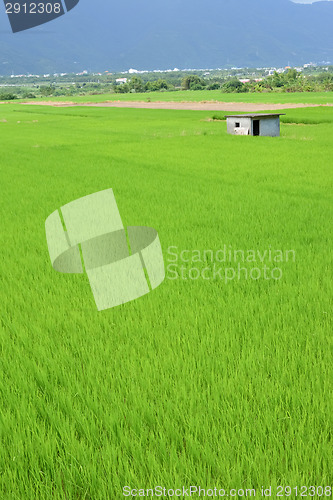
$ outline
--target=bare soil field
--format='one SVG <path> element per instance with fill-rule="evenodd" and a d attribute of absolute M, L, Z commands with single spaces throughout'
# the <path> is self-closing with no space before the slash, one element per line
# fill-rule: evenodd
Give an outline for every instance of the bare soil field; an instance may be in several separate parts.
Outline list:
<path fill-rule="evenodd" d="M 83 103 L 65 102 L 43 101 L 27 102 L 21 104 L 30 105 L 41 105 L 59 107 L 71 107 L 76 106 L 99 107 L 133 108 L 152 109 L 187 110 L 210 111 L 228 111 L 233 112 L 237 111 L 244 112 L 253 112 L 269 110 L 279 110 L 297 108 L 302 108 L 326 106 L 333 106 L 333 104 L 310 104 L 296 103 L 274 104 L 264 103 L 260 104 L 256 103 L 228 102 L 216 102 L 212 101 L 194 102 L 148 102 L 140 101 L 136 102 L 126 101 L 108 101 L 100 103 Z"/>

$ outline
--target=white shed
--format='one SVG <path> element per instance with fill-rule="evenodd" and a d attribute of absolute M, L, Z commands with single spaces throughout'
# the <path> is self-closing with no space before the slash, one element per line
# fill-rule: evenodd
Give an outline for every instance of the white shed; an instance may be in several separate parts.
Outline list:
<path fill-rule="evenodd" d="M 252 114 L 232 115 L 226 115 L 227 123 L 227 131 L 229 134 L 238 135 L 267 136 L 275 137 L 280 136 L 280 116 L 285 114 L 283 113 L 276 113 L 272 114 L 264 113 L 256 113 Z"/>

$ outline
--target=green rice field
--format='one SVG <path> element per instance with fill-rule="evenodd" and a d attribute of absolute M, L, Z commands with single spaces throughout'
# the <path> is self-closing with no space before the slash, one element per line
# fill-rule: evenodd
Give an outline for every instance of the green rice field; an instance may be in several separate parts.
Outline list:
<path fill-rule="evenodd" d="M 195 487 L 225 489 L 225 496 L 241 497 L 252 487 L 261 498 L 261 489 L 271 488 L 271 498 L 278 498 L 279 486 L 293 488 L 291 496 L 329 497 L 332 483 L 332 191 L 333 107 L 283 110 L 280 138 L 228 136 L 225 121 L 212 120 L 211 112 L 108 108 L 24 106 L 12 103 L 0 105 L 1 184 L 0 335 L 1 364 L 0 429 L 0 500 L 118 500 L 128 491 L 160 487 L 171 489 Z M 159 287 L 141 299 L 98 313 L 86 275 L 64 275 L 52 270 L 45 237 L 45 219 L 55 210 L 74 199 L 112 187 L 125 226 L 151 226 L 158 231 L 165 259 L 166 278 Z M 333 102 L 332 93 L 292 95 L 220 95 L 211 91 L 208 98 L 254 102 Z M 205 92 L 177 93 L 151 94 L 152 100 L 206 100 Z M 139 95 L 106 97 L 126 100 Z"/>
<path fill-rule="evenodd" d="M 319 104 L 333 104 L 333 92 L 309 92 L 281 93 L 276 92 L 250 93 L 222 93 L 221 90 L 212 90 L 194 91 L 188 90 L 186 91 L 170 91 L 160 92 L 128 93 L 122 94 L 116 93 L 95 95 L 50 97 L 37 99 L 38 100 L 56 101 L 87 102 L 122 101 L 149 101 L 154 102 L 158 101 L 169 102 L 197 102 L 206 101 L 229 102 L 262 103 L 273 104 L 296 103 Z M 30 100 L 26 98 L 25 102 Z"/>

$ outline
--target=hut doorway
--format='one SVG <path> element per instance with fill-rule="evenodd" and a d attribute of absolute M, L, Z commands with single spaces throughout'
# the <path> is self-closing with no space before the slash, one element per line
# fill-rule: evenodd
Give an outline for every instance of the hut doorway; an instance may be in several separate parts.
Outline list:
<path fill-rule="evenodd" d="M 260 120 L 253 120 L 253 136 L 259 136 L 260 134 Z"/>

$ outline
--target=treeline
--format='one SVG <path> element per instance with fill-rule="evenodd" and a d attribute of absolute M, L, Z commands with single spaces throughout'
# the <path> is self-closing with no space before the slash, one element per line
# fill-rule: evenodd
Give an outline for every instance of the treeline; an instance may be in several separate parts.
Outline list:
<path fill-rule="evenodd" d="M 226 93 L 267 92 L 302 92 L 333 91 L 333 72 L 324 72 L 317 75 L 307 75 L 290 68 L 287 72 L 281 73 L 273 72 L 275 73 L 260 80 L 253 79 L 246 82 L 241 81 L 237 78 L 206 79 L 197 75 L 188 75 L 183 78 L 181 84 L 181 88 L 176 88 L 166 80 L 160 79 L 153 81 L 144 82 L 140 77 L 136 76 L 132 77 L 128 83 L 113 86 L 113 91 L 120 93 L 138 92 L 139 93 L 156 91 L 175 90 L 220 90 Z"/>
<path fill-rule="evenodd" d="M 307 75 L 290 68 L 287 72 L 281 73 L 273 72 L 275 73 L 260 80 L 251 79 L 247 82 L 241 81 L 237 78 L 226 79 L 222 81 L 217 80 L 208 82 L 202 78 L 195 75 L 185 77 L 182 82 L 182 88 L 190 90 L 214 90 L 221 89 L 222 92 L 227 93 L 265 92 L 290 92 L 333 91 L 333 72 L 324 72 L 317 75 Z"/>
<path fill-rule="evenodd" d="M 112 88 L 114 93 L 128 93 L 130 92 L 135 93 L 139 93 L 160 91 L 175 90 L 175 86 L 166 80 L 160 78 L 157 80 L 144 82 L 141 78 L 137 76 L 133 76 L 127 83 L 114 84 Z"/>
<path fill-rule="evenodd" d="M 233 79 L 225 83 L 221 86 L 222 92 L 308 92 L 314 92 L 333 91 L 333 72 L 324 72 L 317 75 L 305 75 L 293 69 L 289 69 L 287 72 L 281 73 L 274 72 L 274 74 L 265 78 L 260 81 L 256 81 L 242 82 L 236 79 Z"/>
<path fill-rule="evenodd" d="M 245 82 L 236 77 L 205 77 L 195 74 L 184 75 L 178 86 L 166 78 L 150 79 L 145 80 L 139 76 L 133 75 L 126 83 L 104 82 L 75 83 L 69 86 L 59 86 L 53 84 L 45 85 L 35 85 L 32 89 L 22 88 L 16 88 L 14 93 L 8 86 L 0 90 L 0 101 L 22 98 L 29 99 L 47 97 L 106 94 L 107 93 L 142 93 L 187 90 L 220 90 L 224 93 L 271 92 L 314 92 L 333 91 L 333 66 L 327 70 L 313 75 L 307 75 L 294 69 L 279 73 L 277 72 L 267 77 L 249 79 Z"/>

